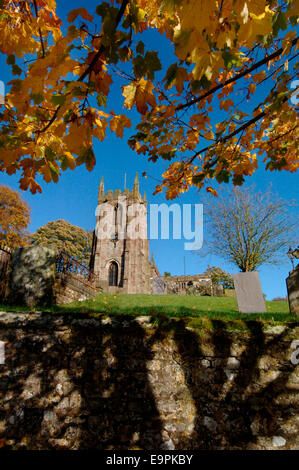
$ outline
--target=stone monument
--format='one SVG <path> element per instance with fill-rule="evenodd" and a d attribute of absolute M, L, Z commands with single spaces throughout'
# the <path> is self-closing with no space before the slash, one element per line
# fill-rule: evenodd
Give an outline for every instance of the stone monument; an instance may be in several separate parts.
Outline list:
<path fill-rule="evenodd" d="M 290 272 L 288 277 L 286 281 L 288 293 L 289 308 L 291 313 L 297 315 L 299 318 L 299 264 L 294 269 L 294 258 L 299 259 L 299 247 L 294 250 L 290 248 L 287 254 L 292 262 L 293 268 Z"/>
<path fill-rule="evenodd" d="M 16 305 L 31 307 L 37 305 L 48 305 L 52 303 L 56 269 L 56 249 L 39 246 L 28 246 L 30 247 L 19 248 L 12 252 L 10 267 L 10 278 L 8 299 L 8 303 Z"/>
<path fill-rule="evenodd" d="M 239 311 L 241 313 L 266 313 L 266 308 L 265 301 L 263 295 L 258 271 L 253 272 L 245 272 L 234 274 L 233 278 L 237 300 Z"/>

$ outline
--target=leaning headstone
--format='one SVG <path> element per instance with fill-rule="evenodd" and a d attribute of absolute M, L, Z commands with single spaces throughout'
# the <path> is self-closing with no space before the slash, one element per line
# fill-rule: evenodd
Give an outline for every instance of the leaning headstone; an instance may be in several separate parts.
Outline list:
<path fill-rule="evenodd" d="M 291 313 L 297 315 L 299 318 L 299 264 L 297 267 L 290 272 L 288 277 L 286 280 L 287 287 L 288 293 L 289 308 Z"/>
<path fill-rule="evenodd" d="M 53 289 L 55 280 L 56 266 L 56 250 L 50 248 L 39 246 L 34 247 L 26 247 L 15 250 L 12 254 L 10 266 L 11 271 L 10 275 L 8 303 L 20 306 L 41 306 L 51 304 L 53 300 Z"/>
<path fill-rule="evenodd" d="M 265 313 L 266 311 L 265 301 L 263 295 L 260 281 L 258 271 L 252 272 L 238 273 L 233 275 L 234 285 L 238 304 L 239 312 L 244 313 Z"/>

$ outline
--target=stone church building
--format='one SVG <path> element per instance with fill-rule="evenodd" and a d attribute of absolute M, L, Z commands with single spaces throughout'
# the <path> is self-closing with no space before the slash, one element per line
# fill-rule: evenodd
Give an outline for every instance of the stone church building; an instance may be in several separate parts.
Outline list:
<path fill-rule="evenodd" d="M 90 265 L 90 269 L 95 278 L 95 286 L 109 293 L 150 294 L 189 294 L 190 288 L 194 289 L 206 285 L 208 295 L 222 295 L 215 292 L 210 277 L 206 275 L 186 276 L 174 276 L 162 277 L 154 261 L 153 255 L 149 260 L 149 242 L 147 234 L 147 205 L 146 194 L 142 197 L 139 190 L 138 175 L 136 175 L 132 190 L 126 189 L 122 192 L 118 190 L 105 192 L 103 177 L 99 185 L 96 224 L 96 228 L 94 232 Z"/>
<path fill-rule="evenodd" d="M 90 267 L 95 276 L 97 286 L 110 293 L 135 293 L 152 294 L 152 278 L 161 276 L 153 259 L 149 260 L 149 241 L 147 235 L 147 205 L 146 194 L 142 197 L 139 191 L 138 174 L 136 176 L 132 190 L 126 189 L 122 192 L 118 190 L 105 192 L 103 177 L 99 185 L 96 227 L 94 233 Z M 138 224 L 135 228 L 134 233 L 130 234 L 128 228 L 134 226 L 135 219 L 138 219 Z"/>

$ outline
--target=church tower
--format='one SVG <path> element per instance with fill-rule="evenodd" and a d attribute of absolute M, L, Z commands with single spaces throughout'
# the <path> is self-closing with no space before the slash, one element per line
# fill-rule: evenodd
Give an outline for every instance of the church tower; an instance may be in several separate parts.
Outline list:
<path fill-rule="evenodd" d="M 105 193 L 103 177 L 99 186 L 96 225 L 93 242 L 90 268 L 94 273 L 97 285 L 107 292 L 140 293 L 152 293 L 150 278 L 152 274 L 151 265 L 149 261 L 149 241 L 147 235 L 147 204 L 146 197 L 140 196 L 138 175 L 136 175 L 132 191 L 125 189 L 123 193 L 119 190 L 114 191 L 109 190 Z"/>

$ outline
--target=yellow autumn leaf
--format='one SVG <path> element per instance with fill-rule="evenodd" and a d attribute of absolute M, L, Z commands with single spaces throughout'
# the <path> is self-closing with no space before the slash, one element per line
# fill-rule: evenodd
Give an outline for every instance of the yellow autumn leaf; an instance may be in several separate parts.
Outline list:
<path fill-rule="evenodd" d="M 98 110 L 96 111 L 98 116 L 108 118 L 111 116 L 110 114 L 106 113 L 105 112 L 101 110 Z M 114 112 L 111 112 L 112 115 L 114 115 Z"/>
<path fill-rule="evenodd" d="M 145 114 L 148 109 L 148 105 L 154 108 L 156 104 L 156 100 L 153 92 L 154 86 L 151 81 L 148 81 L 142 78 L 137 82 L 133 82 L 128 85 L 123 87 L 123 95 L 125 99 L 124 105 L 129 109 L 131 109 L 135 103 L 137 109 L 141 114 Z"/>
<path fill-rule="evenodd" d="M 126 115 L 117 115 L 119 116 L 114 116 L 110 121 L 110 127 L 111 131 L 115 132 L 117 136 L 122 138 L 123 136 L 124 127 L 130 128 L 131 126 L 131 122 L 129 118 L 128 119 Z"/>
<path fill-rule="evenodd" d="M 89 147 L 92 145 L 90 131 L 85 122 L 81 125 L 76 122 L 72 122 L 70 126 L 68 134 L 64 138 L 64 143 L 66 147 L 71 154 L 79 154 L 81 147 Z"/>
<path fill-rule="evenodd" d="M 64 153 L 64 157 L 66 158 L 68 165 L 70 169 L 74 169 L 76 165 L 75 164 L 75 158 L 69 151 L 65 151 Z"/>
<path fill-rule="evenodd" d="M 212 52 L 208 46 L 205 46 L 203 49 L 197 48 L 192 51 L 191 56 L 192 61 L 196 64 L 192 72 L 193 77 L 195 80 L 199 80 L 205 75 L 209 81 L 216 79 L 219 74 L 219 70 L 224 69 L 224 63 L 221 51 L 214 51 Z"/>
<path fill-rule="evenodd" d="M 96 126 L 93 130 L 93 136 L 98 138 L 99 140 L 103 141 L 106 136 L 106 134 L 107 120 L 105 119 L 96 118 L 95 121 Z"/>
<path fill-rule="evenodd" d="M 123 93 L 122 93 L 125 98 L 124 105 L 127 109 L 132 109 L 132 108 L 134 104 L 137 86 L 135 82 L 130 83 L 130 84 L 123 87 Z"/>
<path fill-rule="evenodd" d="M 146 80 L 142 78 L 139 82 L 136 92 L 135 99 L 137 109 L 141 114 L 145 114 L 146 113 L 148 109 L 148 105 L 152 106 L 150 107 L 155 107 L 156 103 L 155 96 L 154 98 L 153 92 L 154 86 L 151 82 Z"/>

